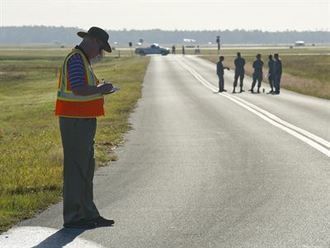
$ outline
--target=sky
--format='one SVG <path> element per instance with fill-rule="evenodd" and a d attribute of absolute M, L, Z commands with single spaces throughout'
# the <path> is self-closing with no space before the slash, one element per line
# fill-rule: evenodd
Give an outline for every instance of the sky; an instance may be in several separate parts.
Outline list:
<path fill-rule="evenodd" d="M 203 0 L 103 0 L 0 0 L 0 26 L 12 26 L 35 25 L 77 27 L 85 30 L 92 26 L 98 26 L 108 30 L 133 29 L 193 30 L 228 30 L 238 29 L 272 31 L 296 30 L 301 31 L 330 31 L 330 0 Z"/>

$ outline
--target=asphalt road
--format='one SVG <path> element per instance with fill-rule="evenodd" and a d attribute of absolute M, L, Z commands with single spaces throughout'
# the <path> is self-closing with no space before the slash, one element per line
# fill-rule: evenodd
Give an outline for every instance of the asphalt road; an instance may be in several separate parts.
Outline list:
<path fill-rule="evenodd" d="M 27 244 L 31 237 L 41 236 L 35 242 L 36 247 L 84 247 L 151 248 L 161 247 L 165 248 L 252 247 L 262 248 L 271 247 L 330 247 L 330 161 L 329 156 L 330 124 L 330 101 L 304 96 L 283 90 L 279 96 L 246 93 L 238 94 L 217 94 L 217 77 L 215 73 L 215 65 L 194 56 L 153 56 L 144 80 L 143 96 L 131 118 L 133 129 L 126 136 L 126 143 L 117 150 L 119 160 L 110 166 L 97 170 L 95 178 L 95 202 L 103 216 L 115 219 L 116 223 L 112 228 L 101 228 L 82 232 L 62 230 L 62 212 L 61 203 L 53 206 L 33 219 L 25 221 L 4 236 L 0 236 L 0 241 L 6 248 L 15 241 L 15 232 L 22 232 L 20 242 Z M 226 87 L 228 91 L 232 89 L 233 73 L 226 71 Z M 252 80 L 246 76 L 245 89 L 249 88 Z M 53 228 L 46 232 L 42 227 Z M 77 241 L 82 242 L 86 245 L 76 245 Z M 267 92 L 268 85 L 262 85 Z"/>

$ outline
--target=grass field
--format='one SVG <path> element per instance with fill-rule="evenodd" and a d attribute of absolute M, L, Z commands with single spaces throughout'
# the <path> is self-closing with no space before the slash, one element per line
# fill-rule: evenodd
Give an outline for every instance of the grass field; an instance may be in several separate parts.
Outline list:
<path fill-rule="evenodd" d="M 257 53 L 262 54 L 262 58 L 265 64 L 264 70 L 264 74 L 268 73 L 267 63 L 269 54 L 279 53 L 283 66 L 283 74 L 281 82 L 281 87 L 304 94 L 323 98 L 330 99 L 330 48 L 325 48 L 311 47 L 309 48 L 282 49 L 278 48 L 260 48 L 262 49 L 248 48 L 227 49 L 221 50 L 220 55 L 225 56 L 224 64 L 233 69 L 234 67 L 234 60 L 237 52 L 239 51 L 246 60 L 246 64 L 245 69 L 247 74 L 251 76 L 253 72 L 252 65 L 253 62 Z M 217 62 L 219 56 L 216 50 L 204 50 L 201 56 L 213 62 Z"/>
<path fill-rule="evenodd" d="M 0 49 L 0 104 L 1 108 L 0 121 L 0 231 L 4 231 L 14 223 L 25 218 L 29 217 L 60 199 L 62 186 L 62 151 L 58 127 L 58 119 L 53 115 L 57 81 L 57 69 L 62 62 L 68 50 L 42 49 L 14 50 Z M 106 57 L 99 63 L 94 66 L 95 71 L 99 78 L 104 78 L 110 80 L 122 89 L 117 93 L 106 97 L 105 105 L 106 116 L 99 119 L 96 140 L 96 158 L 99 166 L 117 158 L 113 151 L 114 147 L 122 142 L 123 134 L 130 128 L 128 117 L 141 94 L 142 83 L 146 67 L 149 61 L 147 57 L 117 57 Z"/>

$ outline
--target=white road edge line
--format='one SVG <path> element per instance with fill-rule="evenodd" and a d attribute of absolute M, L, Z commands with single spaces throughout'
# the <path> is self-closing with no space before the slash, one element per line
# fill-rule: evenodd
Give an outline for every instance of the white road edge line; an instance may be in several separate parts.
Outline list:
<path fill-rule="evenodd" d="M 230 96 L 242 102 L 258 111 L 262 113 L 273 120 L 283 125 L 296 131 L 321 144 L 327 148 L 330 148 L 330 142 L 327 141 L 322 138 L 311 133 L 307 131 L 289 123 L 283 120 L 277 116 L 269 112 L 264 110 L 257 106 L 253 104 L 248 102 L 245 100 L 235 96 Z"/>
<path fill-rule="evenodd" d="M 267 111 L 260 108 L 238 97 L 232 96 L 227 93 L 222 93 L 221 95 L 241 106 L 246 109 L 273 125 L 279 128 L 297 138 L 329 157 L 330 157 L 330 150 L 326 148 L 330 148 L 330 143 L 322 138 L 296 126 L 287 122 L 272 114 Z M 201 83 L 206 87 L 213 91 L 217 91 L 218 89 L 205 79 L 193 69 L 188 66 L 184 62 L 177 60 L 180 65 L 189 72 Z"/>
<path fill-rule="evenodd" d="M 43 247 L 49 247 L 82 248 L 103 248 L 105 247 L 94 242 L 80 237 L 80 234 L 84 232 L 78 229 L 74 230 L 58 229 L 46 227 L 36 226 L 22 226 L 20 227 L 14 227 L 5 232 L 0 235 L 0 244 L 1 248 L 20 248 Z"/>
<path fill-rule="evenodd" d="M 287 127 L 292 129 L 310 138 L 324 146 L 329 149 L 330 147 L 330 142 L 305 130 L 291 124 L 283 120 L 277 116 L 269 112 L 264 110 L 253 104 L 243 99 L 236 96 L 230 95 L 234 98 L 248 105 L 258 111 L 264 114 L 275 121 L 280 123 Z M 189 57 L 195 59 L 197 59 L 195 57 L 191 56 Z M 208 61 L 209 63 L 214 65 L 212 62 Z M 210 82 L 207 83 L 211 84 L 213 86 Z"/>

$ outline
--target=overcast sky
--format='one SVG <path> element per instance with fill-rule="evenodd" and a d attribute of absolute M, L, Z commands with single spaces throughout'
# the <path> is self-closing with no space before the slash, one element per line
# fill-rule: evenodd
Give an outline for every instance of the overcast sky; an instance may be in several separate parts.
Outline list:
<path fill-rule="evenodd" d="M 0 26 L 7 26 L 36 25 L 78 27 L 85 29 L 91 26 L 98 26 L 108 29 L 152 29 L 157 28 L 167 30 L 194 30 L 255 29 L 272 31 L 295 30 L 317 30 L 330 31 L 330 0 L 203 0 L 103 0 L 0 0 Z"/>

